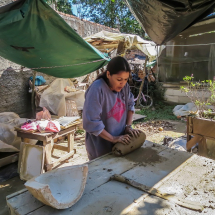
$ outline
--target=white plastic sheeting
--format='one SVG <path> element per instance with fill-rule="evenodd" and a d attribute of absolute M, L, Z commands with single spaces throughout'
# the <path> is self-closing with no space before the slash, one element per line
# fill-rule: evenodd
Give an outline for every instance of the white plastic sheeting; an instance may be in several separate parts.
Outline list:
<path fill-rule="evenodd" d="M 40 103 L 40 107 L 45 107 L 54 114 L 58 115 L 59 116 L 66 116 L 66 101 L 67 99 L 75 101 L 78 108 L 79 108 L 83 107 L 84 101 L 84 97 L 85 91 L 83 90 L 78 90 L 74 92 L 69 92 L 64 91 L 64 88 L 68 86 L 74 87 L 73 83 L 68 79 L 62 79 L 60 78 L 53 81 L 49 88 L 45 90 L 41 96 Z"/>
<path fill-rule="evenodd" d="M 191 110 L 192 112 L 196 112 L 197 110 L 197 109 L 194 103 L 188 103 L 185 105 L 177 105 L 173 110 L 173 114 L 176 116 L 185 116 L 190 115 Z"/>
<path fill-rule="evenodd" d="M 105 31 L 101 31 L 101 32 L 95 34 L 84 38 L 87 42 L 91 43 L 94 41 L 99 40 L 99 39 L 103 41 L 103 43 L 94 46 L 98 49 L 104 49 L 105 46 L 106 46 L 110 49 L 113 48 L 117 48 L 119 42 L 124 42 L 124 45 L 126 49 L 130 49 L 133 45 L 134 46 L 148 56 L 151 60 L 154 59 L 158 55 L 159 57 L 162 51 L 165 47 L 164 45 L 157 47 L 156 48 L 156 44 L 154 42 L 145 40 L 140 37 L 141 36 L 129 34 L 115 33 Z M 105 44 L 104 41 L 109 42 L 114 42 L 113 44 L 109 43 L 106 45 Z"/>
<path fill-rule="evenodd" d="M 2 112 L 4 113 L 0 113 L 0 152 L 14 152 L 19 151 L 20 146 L 21 142 L 21 138 L 18 138 L 17 135 L 16 130 L 15 132 L 14 127 L 17 127 L 24 123 L 26 120 L 25 118 L 21 118 L 16 114 L 12 112 Z"/>

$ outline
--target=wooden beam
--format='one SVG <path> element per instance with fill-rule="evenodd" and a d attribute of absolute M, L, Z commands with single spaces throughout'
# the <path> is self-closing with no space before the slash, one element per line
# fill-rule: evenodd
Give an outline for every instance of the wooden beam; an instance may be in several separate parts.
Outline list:
<path fill-rule="evenodd" d="M 53 149 L 61 150 L 64 151 L 68 151 L 68 147 L 57 144 L 54 144 Z"/>
<path fill-rule="evenodd" d="M 72 152 L 65 154 L 67 155 L 62 156 L 61 158 L 56 161 L 49 164 L 46 164 L 46 167 L 48 171 L 52 169 L 62 162 L 68 159 L 74 155 L 75 154 L 75 150 L 70 151 Z"/>
<path fill-rule="evenodd" d="M 202 139 L 203 137 L 199 135 L 195 135 L 192 139 L 189 140 L 186 144 L 187 151 L 190 151 L 192 147 L 196 145 L 196 143 L 199 143 Z"/>

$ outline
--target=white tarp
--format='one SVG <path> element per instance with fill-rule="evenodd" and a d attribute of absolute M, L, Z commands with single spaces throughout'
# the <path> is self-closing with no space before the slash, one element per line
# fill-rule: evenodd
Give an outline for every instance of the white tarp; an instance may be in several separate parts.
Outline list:
<path fill-rule="evenodd" d="M 66 116 L 66 99 L 75 101 L 77 106 L 79 109 L 83 108 L 85 91 L 83 90 L 78 90 L 74 92 L 69 92 L 64 91 L 64 88 L 68 86 L 74 87 L 73 83 L 68 79 L 66 79 L 58 78 L 52 82 L 49 88 L 45 90 L 41 96 L 40 103 L 40 107 L 45 107 L 54 114 L 58 115 L 59 116 Z"/>
<path fill-rule="evenodd" d="M 14 127 L 18 127 L 26 121 L 26 118 L 21 118 L 16 114 L 12 112 L 2 112 L 4 113 L 0 113 L 0 152 L 13 152 L 19 151 L 20 146 L 21 142 L 21 138 L 19 138 L 17 137 L 17 133 L 14 129 Z"/>
<path fill-rule="evenodd" d="M 141 37 L 137 35 L 118 33 L 114 33 L 105 31 L 101 31 L 101 32 L 95 34 L 84 38 L 87 42 L 91 43 L 94 41 L 101 39 L 103 42 L 100 46 L 99 44 L 94 46 L 98 49 L 99 49 L 99 46 L 102 48 L 106 46 L 105 43 L 105 41 L 110 42 L 115 42 L 112 44 L 108 43 L 107 46 L 109 48 L 117 48 L 119 42 L 124 42 L 124 47 L 125 45 L 126 49 L 130 49 L 133 46 L 135 46 L 141 51 L 149 57 L 151 58 L 149 59 L 156 59 L 154 58 L 158 55 L 159 57 L 162 51 L 165 47 L 164 45 L 157 47 L 156 48 L 156 44 L 152 41 L 148 41 L 141 38 Z"/>
<path fill-rule="evenodd" d="M 186 116 L 190 115 L 190 112 L 196 112 L 197 110 L 197 109 L 194 103 L 188 103 L 184 105 L 179 105 L 175 106 L 175 108 L 173 110 L 173 114 L 176 116 Z"/>

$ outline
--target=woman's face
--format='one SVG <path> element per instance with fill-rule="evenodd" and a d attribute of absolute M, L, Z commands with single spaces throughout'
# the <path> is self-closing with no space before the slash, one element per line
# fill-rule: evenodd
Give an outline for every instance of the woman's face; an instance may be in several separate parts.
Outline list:
<path fill-rule="evenodd" d="M 112 91 L 120 92 L 127 82 L 129 78 L 129 72 L 123 71 L 122 71 L 117 74 L 110 75 L 110 73 L 111 72 L 107 71 L 107 77 L 109 80 L 109 86 Z"/>

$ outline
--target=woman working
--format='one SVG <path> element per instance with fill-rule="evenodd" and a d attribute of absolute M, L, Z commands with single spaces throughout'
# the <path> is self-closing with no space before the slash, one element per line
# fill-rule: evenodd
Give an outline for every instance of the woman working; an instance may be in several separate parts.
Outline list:
<path fill-rule="evenodd" d="M 128 63 L 123 57 L 119 57 L 119 56 L 112 59 L 109 63 L 105 72 L 100 76 L 93 83 L 86 92 L 85 97 L 85 102 L 83 112 L 83 126 L 86 131 L 86 139 L 85 141 L 87 153 L 90 160 L 94 159 L 103 155 L 107 153 L 111 152 L 112 148 L 115 143 L 120 142 L 124 144 L 130 144 L 130 135 L 137 137 L 141 131 L 139 130 L 132 129 L 131 125 L 132 123 L 132 118 L 134 111 L 134 101 L 132 93 L 130 92 L 130 88 L 127 82 L 129 78 L 130 72 L 130 68 Z"/>

